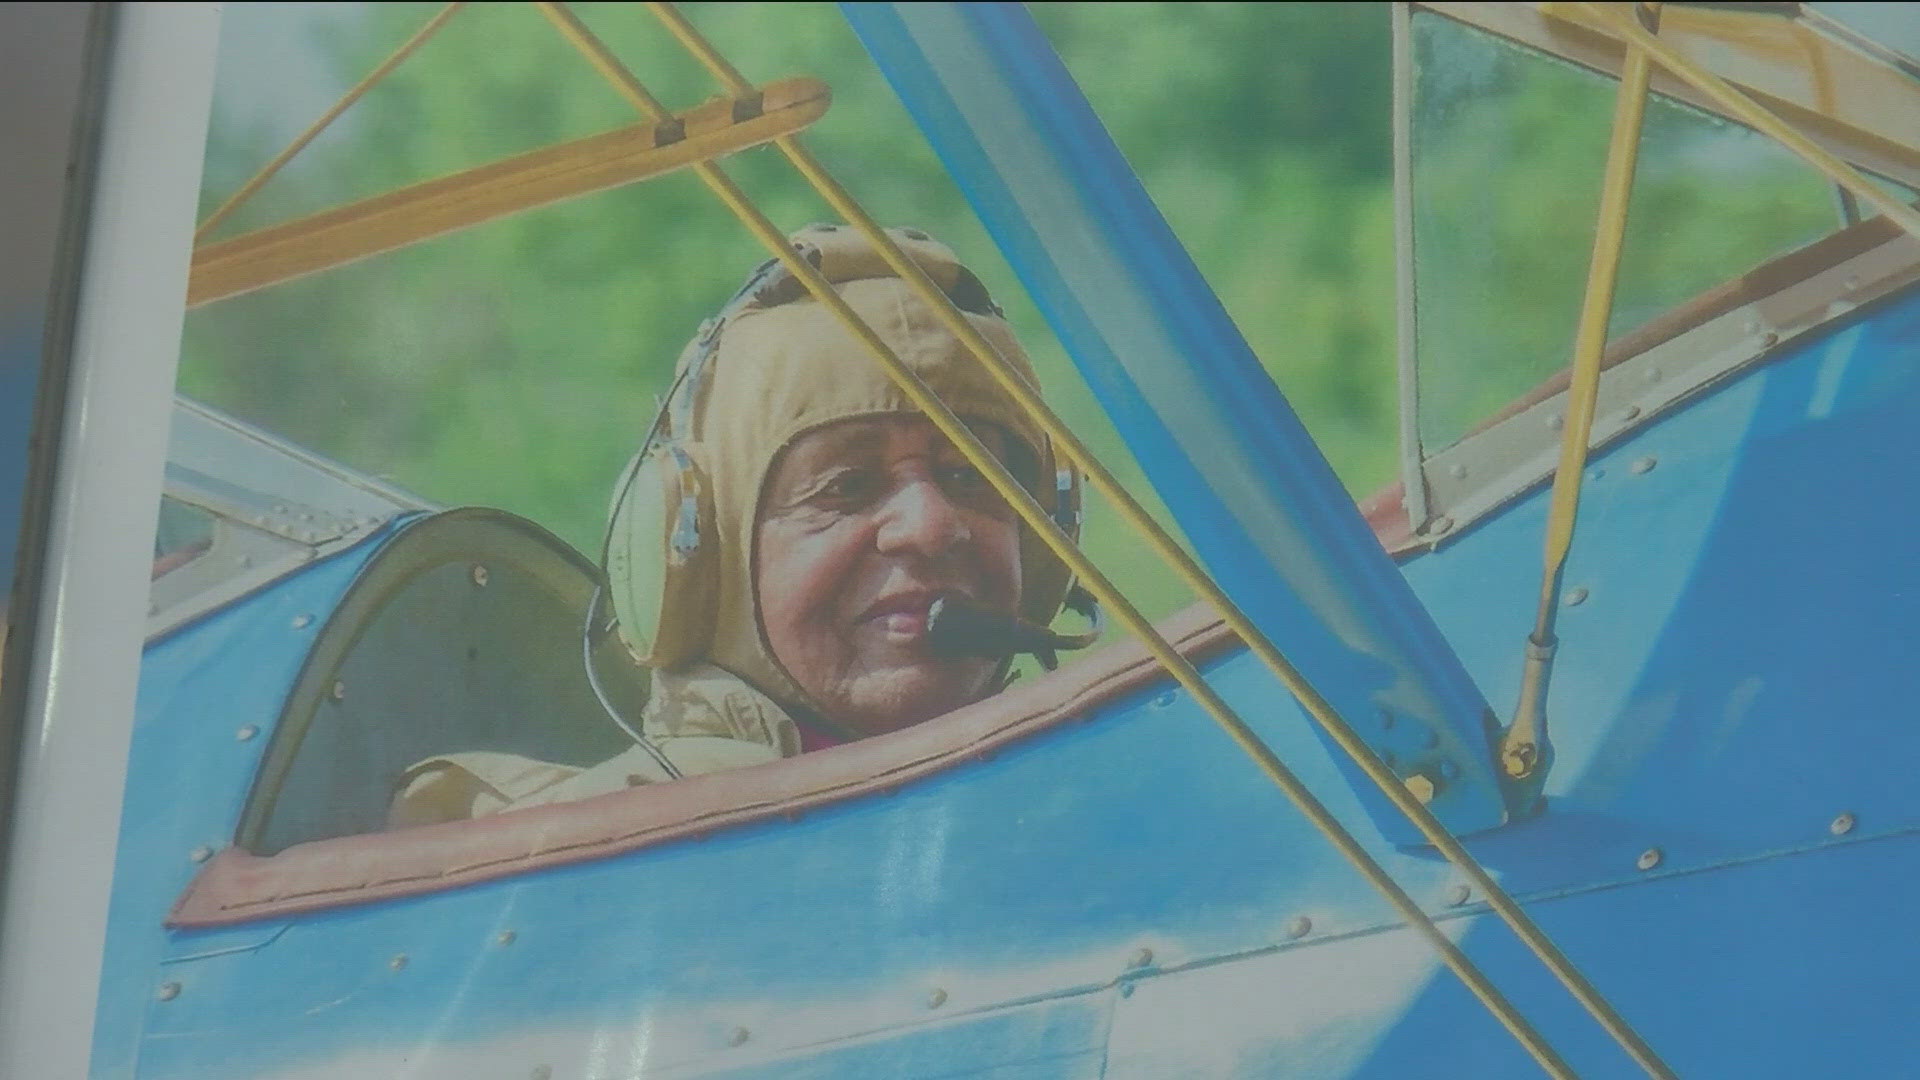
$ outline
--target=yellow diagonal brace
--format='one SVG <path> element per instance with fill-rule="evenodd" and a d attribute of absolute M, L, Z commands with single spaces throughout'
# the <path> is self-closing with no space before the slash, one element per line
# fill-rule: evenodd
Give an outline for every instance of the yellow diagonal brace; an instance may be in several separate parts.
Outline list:
<path fill-rule="evenodd" d="M 1920 239 L 1920 212 L 1878 187 L 1855 169 L 1730 84 L 1701 67 L 1641 27 L 1631 15 L 1604 4 L 1576 3 L 1569 5 L 1633 46 L 1643 50 L 1658 64 L 1698 90 L 1736 120 L 1776 140 L 1819 171 L 1885 215 L 1910 234 Z"/>
<path fill-rule="evenodd" d="M 231 196 L 197 227 L 193 239 L 198 244 L 276 174 L 280 169 L 368 91 L 435 34 L 464 4 L 455 1 L 444 8 L 368 74 Z"/>
<path fill-rule="evenodd" d="M 1544 565 L 1534 625 L 1526 651 L 1521 688 L 1514 718 L 1501 743 L 1501 765 L 1509 777 L 1536 790 L 1552 759 L 1546 719 L 1546 700 L 1556 639 L 1555 624 L 1565 567 L 1575 529 L 1606 340 L 1624 242 L 1626 223 L 1651 69 L 1647 51 L 1629 43 L 1624 59 L 1600 198 L 1590 267 L 1576 334 L 1560 454 L 1552 486 L 1544 543 Z"/>
<path fill-rule="evenodd" d="M 1143 641 L 1150 652 L 1320 831 L 1433 947 L 1456 974 L 1552 1077 L 1571 1077 L 1575 1075 L 1554 1050 L 1402 888 L 1233 711 L 1193 667 L 1073 544 L 1012 474 L 852 310 L 815 267 L 796 254 L 784 236 L 714 164 L 706 163 L 696 169 L 716 195 L 818 300 L 834 313 L 881 363 L 903 391 L 988 480 L 1031 529 L 1073 570 L 1085 587 Z M 542 7 L 568 37 L 635 107 L 649 114 L 662 106 L 563 6 L 545 3 Z"/>
<path fill-rule="evenodd" d="M 194 252 L 187 306 L 196 306 L 300 277 L 536 207 L 652 177 L 753 146 L 805 127 L 825 113 L 831 97 L 825 84 L 813 78 L 790 78 L 769 84 L 760 91 L 763 109 L 749 120 L 734 121 L 731 102 L 717 101 L 654 124 L 641 124 L 549 147 L 208 245 Z"/>
<path fill-rule="evenodd" d="M 774 142 L 848 223 L 858 228 L 995 377 L 1003 389 L 1048 433 L 1062 451 L 1190 588 L 1220 611 L 1225 621 L 1301 703 L 1303 708 L 1442 854 L 1475 884 L 1498 914 L 1608 1032 L 1654 1077 L 1672 1075 L 1627 1022 L 1404 784 L 1223 591 L 1002 358 L 938 288 L 795 137 Z M 649 7 L 731 93 L 750 93 L 751 86 L 672 4 L 650 2 Z"/>

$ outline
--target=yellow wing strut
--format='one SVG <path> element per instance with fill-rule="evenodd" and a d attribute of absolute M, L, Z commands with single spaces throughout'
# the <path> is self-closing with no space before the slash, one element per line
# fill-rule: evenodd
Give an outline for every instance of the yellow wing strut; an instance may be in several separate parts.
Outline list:
<path fill-rule="evenodd" d="M 1629 45 L 1619 86 L 1587 284 L 1576 335 L 1561 450 L 1553 482 L 1545 538 L 1544 567 L 1534 626 L 1527 643 L 1520 694 L 1513 721 L 1503 737 L 1500 754 L 1503 771 L 1529 798 L 1536 797 L 1553 760 L 1545 708 L 1556 642 L 1555 623 L 1565 566 L 1576 523 L 1609 318 L 1613 302 L 1650 75 L 1649 55 L 1636 45 Z"/>
<path fill-rule="evenodd" d="M 442 178 L 415 184 L 301 219 L 202 246 L 194 254 L 188 293 L 189 308 L 252 291 L 489 221 L 516 212 L 648 178 L 761 143 L 811 124 L 826 112 L 830 98 L 827 85 L 812 77 L 779 80 L 756 91 L 763 108 L 755 115 L 736 121 L 730 101 L 716 101 L 654 124 L 640 124 L 539 149 Z"/>

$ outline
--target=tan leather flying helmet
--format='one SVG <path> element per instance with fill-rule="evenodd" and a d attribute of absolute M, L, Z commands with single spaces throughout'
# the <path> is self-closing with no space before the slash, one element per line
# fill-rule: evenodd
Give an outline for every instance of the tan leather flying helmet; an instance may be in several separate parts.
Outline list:
<path fill-rule="evenodd" d="M 605 556 L 607 587 L 625 645 L 648 666 L 674 668 L 703 659 L 728 669 L 784 705 L 809 706 L 806 697 L 773 656 L 763 632 L 753 582 L 755 519 L 764 482 L 779 452 L 800 435 L 823 425 L 856 417 L 919 412 L 865 347 L 777 261 L 764 264 L 682 352 L 666 402 L 615 492 Z M 789 240 L 835 287 L 847 303 L 958 416 L 1001 426 L 1026 451 L 1032 466 L 1013 470 L 1070 535 L 1078 533 L 1079 477 L 1056 461 L 1047 437 L 1001 390 L 986 369 L 860 235 L 848 228 L 821 224 L 795 233 Z M 987 292 L 946 246 L 911 228 L 888 232 L 1027 382 L 1037 387 L 1030 361 Z M 1045 625 L 1058 614 L 1071 582 L 1069 571 L 1043 543 L 1023 528 L 1021 617 Z"/>

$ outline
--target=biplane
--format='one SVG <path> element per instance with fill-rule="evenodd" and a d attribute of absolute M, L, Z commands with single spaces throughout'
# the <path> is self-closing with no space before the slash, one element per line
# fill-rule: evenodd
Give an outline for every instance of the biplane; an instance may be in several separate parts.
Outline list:
<path fill-rule="evenodd" d="M 539 526 L 498 509 L 441 507 L 203 405 L 176 405 L 92 1059 L 96 1078 L 847 1077 L 1888 1076 L 1920 1060 L 1908 891 L 1920 870 L 1913 785 L 1920 581 L 1909 492 L 1920 440 L 1920 64 L 1810 5 L 1393 4 L 1401 479 L 1356 508 L 1026 12 L 1016 4 L 848 4 L 842 9 L 1094 391 L 1192 547 L 1189 554 L 1036 399 L 1028 402 L 1105 498 L 1203 602 L 1154 625 L 1043 516 L 1031 518 L 1132 638 L 921 726 L 790 760 L 470 821 L 386 829 L 391 778 L 410 761 L 461 744 L 588 764 L 622 748 L 588 673 L 617 705 L 645 692 L 638 675 L 580 643 L 599 567 Z M 669 4 L 652 13 L 714 76 L 718 99 L 675 112 L 561 5 L 540 5 L 558 30 L 637 109 L 639 125 L 199 247 L 189 302 L 211 302 L 582 192 L 692 169 L 779 259 L 784 237 L 728 179 L 721 157 L 771 143 L 849 226 L 885 236 L 798 136 L 830 106 L 822 80 L 753 81 Z M 1446 149 L 1514 79 L 1574 79 L 1614 111 L 1572 356 L 1500 354 L 1501 298 L 1476 295 L 1475 169 Z M 1680 293 L 1643 289 L 1619 272 L 1634 180 L 1701 166 L 1731 139 L 1783 146 L 1831 205 L 1818 234 Z M 936 399 L 924 407 L 971 454 L 985 453 Z"/>

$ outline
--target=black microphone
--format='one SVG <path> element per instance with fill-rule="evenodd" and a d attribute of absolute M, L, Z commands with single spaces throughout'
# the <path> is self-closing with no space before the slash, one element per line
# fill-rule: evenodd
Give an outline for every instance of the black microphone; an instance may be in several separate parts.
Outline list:
<path fill-rule="evenodd" d="M 1069 607 L 1087 616 L 1094 625 L 1088 632 L 1070 635 L 1057 633 L 1048 628 L 1011 615 L 989 610 L 955 595 L 942 595 L 929 605 L 927 631 L 932 653 L 943 658 L 975 657 L 997 659 L 1017 653 L 1032 653 L 1048 671 L 1057 667 L 1056 650 L 1084 648 L 1098 638 L 1101 628 L 1097 610 L 1089 603 L 1069 603 Z"/>

